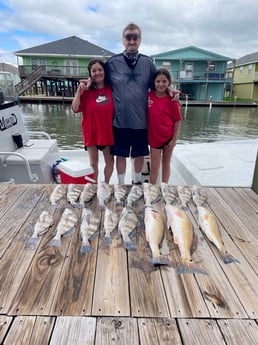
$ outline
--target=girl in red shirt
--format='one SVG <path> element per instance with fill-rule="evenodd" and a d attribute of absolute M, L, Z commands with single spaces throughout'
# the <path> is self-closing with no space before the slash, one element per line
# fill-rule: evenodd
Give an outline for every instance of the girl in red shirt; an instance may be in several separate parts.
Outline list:
<path fill-rule="evenodd" d="M 161 161 L 162 169 L 162 182 L 168 183 L 170 175 L 170 166 L 173 150 L 175 146 L 179 131 L 179 124 L 182 118 L 178 101 L 172 101 L 166 91 L 172 82 L 170 73 L 165 67 L 157 70 L 154 76 L 154 80 L 155 90 L 149 92 L 148 97 L 148 139 L 150 147 L 151 166 L 150 173 L 150 183 L 155 184 L 156 185 Z"/>
<path fill-rule="evenodd" d="M 94 170 L 94 179 L 98 182 L 98 162 L 99 158 L 98 151 L 103 151 L 105 163 L 104 174 L 106 183 L 108 184 L 113 171 L 114 159 L 110 152 L 110 146 L 114 144 L 113 135 L 112 122 L 114 114 L 114 106 L 111 86 L 106 82 L 105 64 L 103 60 L 95 59 L 89 63 L 88 68 L 90 80 L 81 80 L 78 88 L 72 103 L 72 109 L 75 113 L 82 112 L 82 130 L 84 145 L 89 154 L 90 164 Z"/>

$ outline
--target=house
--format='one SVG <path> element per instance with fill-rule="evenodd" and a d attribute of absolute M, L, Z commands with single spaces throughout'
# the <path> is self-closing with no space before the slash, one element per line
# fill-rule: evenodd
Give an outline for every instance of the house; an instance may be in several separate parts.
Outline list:
<path fill-rule="evenodd" d="M 243 100 L 247 100 L 258 101 L 258 51 L 244 56 L 236 60 L 228 65 L 228 71 L 232 70 L 234 71 L 233 84 L 233 91 L 232 96 Z"/>
<path fill-rule="evenodd" d="M 223 100 L 225 89 L 229 87 L 232 83 L 232 78 L 226 74 L 227 68 L 227 62 L 232 60 L 231 58 L 220 55 L 194 46 L 189 46 L 184 48 L 174 50 L 154 55 L 152 57 L 157 68 L 164 67 L 168 68 L 171 73 L 174 85 L 178 89 L 182 92 L 182 98 L 186 97 L 190 100 L 206 101 L 211 99 L 219 101 Z"/>
<path fill-rule="evenodd" d="M 114 54 L 112 52 L 91 43 L 76 36 L 72 36 L 67 38 L 62 39 L 45 44 L 22 50 L 13 53 L 23 61 L 18 67 L 21 83 L 17 85 L 16 89 L 19 94 L 21 94 L 28 90 L 37 94 L 42 93 L 49 95 L 59 95 L 64 91 L 66 96 L 73 96 L 76 89 L 79 79 L 88 76 L 87 66 L 90 60 L 94 58 L 101 58 L 106 59 Z"/>

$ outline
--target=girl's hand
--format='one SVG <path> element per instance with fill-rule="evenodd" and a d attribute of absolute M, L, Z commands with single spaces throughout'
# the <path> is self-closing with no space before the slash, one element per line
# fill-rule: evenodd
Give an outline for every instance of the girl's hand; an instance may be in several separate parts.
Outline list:
<path fill-rule="evenodd" d="M 80 84 L 79 85 L 81 90 L 88 90 L 91 84 L 91 80 L 90 78 L 88 79 L 83 79 L 79 80 Z"/>

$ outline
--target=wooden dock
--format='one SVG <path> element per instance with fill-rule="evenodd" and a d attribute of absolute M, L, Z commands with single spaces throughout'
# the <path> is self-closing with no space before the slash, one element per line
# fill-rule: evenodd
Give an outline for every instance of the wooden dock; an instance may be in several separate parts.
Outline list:
<path fill-rule="evenodd" d="M 167 229 L 162 247 L 163 254 L 167 254 L 172 263 L 172 267 L 153 267 L 151 263 L 151 252 L 145 238 L 144 225 L 139 226 L 134 240 L 137 245 L 137 251 L 125 250 L 122 238 L 116 229 L 113 235 L 111 244 L 103 243 L 103 225 L 92 243 L 93 253 L 80 254 L 81 242 L 79 232 L 79 221 L 73 236 L 63 238 L 61 247 L 51 247 L 47 245 L 54 235 L 55 228 L 65 207 L 71 207 L 66 200 L 61 201 L 61 207 L 50 206 L 49 197 L 55 185 L 0 185 L 0 345 L 86 345 L 127 344 L 148 345 L 167 344 L 190 345 L 194 344 L 253 345 L 258 343 L 258 195 L 248 188 L 207 188 L 209 207 L 217 217 L 223 240 L 228 252 L 240 261 L 240 264 L 224 264 L 215 248 L 203 235 L 197 225 L 195 207 L 191 202 L 188 213 L 198 239 L 196 249 L 193 254 L 193 260 L 208 272 L 208 275 L 196 274 L 178 274 L 176 270 L 179 259 L 179 252 L 173 240 L 171 231 Z M 34 225 L 43 210 L 47 210 L 54 215 L 54 225 L 40 239 L 35 250 L 27 249 L 26 245 L 33 231 Z M 142 199 L 137 206 L 138 217 L 142 219 L 144 203 Z M 80 217 L 82 209 L 75 207 L 74 212 Z"/>

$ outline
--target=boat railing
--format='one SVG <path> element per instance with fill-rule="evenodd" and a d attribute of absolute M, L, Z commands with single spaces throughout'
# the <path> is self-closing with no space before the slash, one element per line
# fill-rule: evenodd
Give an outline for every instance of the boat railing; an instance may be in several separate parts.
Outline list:
<path fill-rule="evenodd" d="M 31 182 L 36 183 L 38 180 L 39 179 L 37 174 L 33 173 L 32 172 L 29 161 L 28 160 L 25 156 L 19 153 L 15 152 L 0 152 L 0 154 L 2 161 L 3 166 L 5 166 L 7 165 L 6 161 L 7 157 L 11 156 L 17 156 L 24 160 L 26 168 L 29 178 Z"/>
<path fill-rule="evenodd" d="M 43 136 L 44 137 L 48 140 L 52 140 L 51 139 L 50 135 L 46 132 L 42 131 L 27 131 L 28 135 L 29 133 L 30 138 L 33 137 L 39 137 Z"/>

